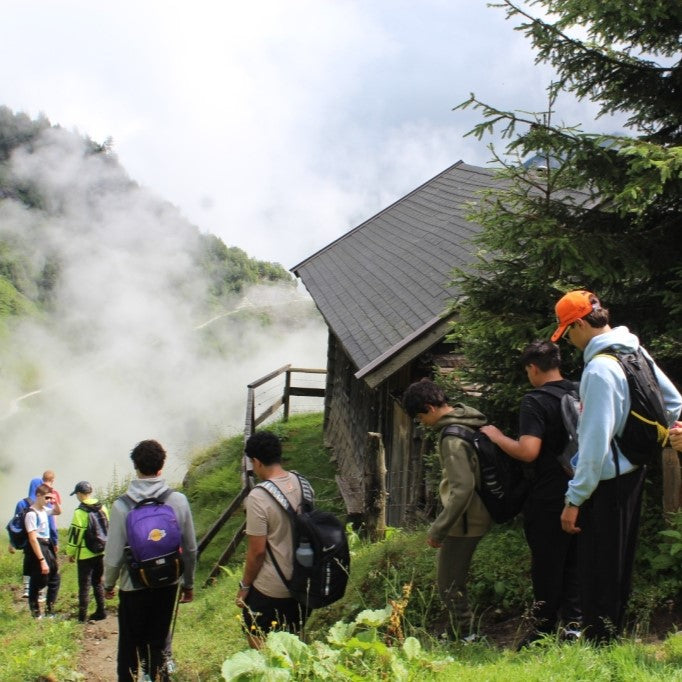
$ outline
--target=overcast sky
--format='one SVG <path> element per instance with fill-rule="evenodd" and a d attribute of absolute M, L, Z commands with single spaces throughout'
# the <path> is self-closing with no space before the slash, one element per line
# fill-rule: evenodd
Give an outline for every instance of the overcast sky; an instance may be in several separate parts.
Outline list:
<path fill-rule="evenodd" d="M 486 143 L 462 136 L 479 119 L 478 114 L 451 110 L 472 92 L 499 107 L 542 110 L 551 70 L 536 66 L 529 44 L 498 9 L 487 7 L 485 0 L 254 0 L 249 2 L 119 0 L 113 4 L 83 0 L 0 0 L 1 103 L 34 117 L 43 112 L 50 121 L 102 141 L 111 135 L 117 156 L 132 178 L 177 206 L 200 230 L 213 233 L 257 258 L 279 261 L 288 269 L 456 161 L 485 165 L 489 158 Z M 558 117 L 591 129 L 614 130 L 613 122 L 594 123 L 594 106 L 564 100 Z"/>

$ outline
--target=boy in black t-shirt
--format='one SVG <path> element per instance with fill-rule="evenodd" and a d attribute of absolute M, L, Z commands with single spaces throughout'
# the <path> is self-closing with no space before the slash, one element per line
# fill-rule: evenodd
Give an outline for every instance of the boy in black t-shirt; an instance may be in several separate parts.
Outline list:
<path fill-rule="evenodd" d="M 581 617 L 578 588 L 576 539 L 562 530 L 560 519 L 568 478 L 558 459 L 567 441 L 567 435 L 561 416 L 561 393 L 573 390 L 576 384 L 563 378 L 560 371 L 561 358 L 558 345 L 548 341 L 534 341 L 525 348 L 521 357 L 521 362 L 533 387 L 522 399 L 520 407 L 518 441 L 506 436 L 496 426 L 486 425 L 480 429 L 508 455 L 523 462 L 535 463 L 529 496 L 523 511 L 525 536 L 531 551 L 531 576 L 533 581 L 535 630 L 522 642 L 522 646 L 556 629 L 561 620 L 569 636 L 576 636 Z M 540 387 L 555 387 L 557 395 L 539 390 Z"/>

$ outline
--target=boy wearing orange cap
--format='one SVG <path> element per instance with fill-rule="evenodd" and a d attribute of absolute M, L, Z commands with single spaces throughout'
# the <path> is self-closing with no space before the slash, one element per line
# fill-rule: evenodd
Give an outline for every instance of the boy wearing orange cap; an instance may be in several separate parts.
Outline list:
<path fill-rule="evenodd" d="M 578 535 L 579 578 L 585 637 L 599 643 L 608 642 L 621 633 L 630 592 L 633 562 L 638 532 L 645 467 L 635 466 L 622 454 L 614 438 L 623 432 L 630 408 L 630 399 L 627 378 L 619 363 L 607 354 L 609 348 L 631 353 L 640 350 L 651 363 L 663 397 L 670 425 L 678 418 L 682 404 L 682 397 L 670 380 L 655 364 L 636 336 L 623 326 L 611 328 L 608 311 L 591 291 L 570 291 L 558 301 L 555 308 L 559 325 L 551 338 L 553 342 L 563 337 L 582 351 L 585 365 L 580 384 L 581 414 L 578 426 L 579 450 L 573 461 L 575 474 L 568 484 L 561 520 L 564 531 Z"/>

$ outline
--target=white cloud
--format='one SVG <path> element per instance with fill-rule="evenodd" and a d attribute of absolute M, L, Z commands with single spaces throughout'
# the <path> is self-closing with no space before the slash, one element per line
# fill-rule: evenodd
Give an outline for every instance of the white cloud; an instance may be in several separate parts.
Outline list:
<path fill-rule="evenodd" d="M 146 191 L 133 184 L 104 155 L 86 155 L 78 139 L 62 130 L 48 130 L 29 152 L 17 150 L 10 168 L 17 179 L 33 184 L 52 213 L 28 212 L 10 198 L 0 202 L 0 236 L 32 232 L 33 259 L 40 266 L 49 254 L 58 254 L 60 274 L 50 317 L 22 319 L 0 348 L 0 426 L 0 463 L 4 489 L 16 491 L 0 504 L 6 516 L 30 480 L 47 468 L 56 470 L 61 490 L 84 478 L 103 488 L 117 470 L 119 478 L 132 473 L 127 455 L 136 442 L 152 436 L 168 447 L 169 461 L 164 473 L 175 483 L 184 476 L 187 454 L 226 435 L 239 433 L 244 425 L 247 384 L 285 364 L 306 367 L 325 367 L 327 331 L 308 297 L 291 286 L 254 288 L 235 298 L 234 307 L 209 322 L 201 299 L 207 288 L 190 257 L 198 234 L 173 211 L 161 207 Z M 233 314 L 241 308 L 268 314 L 273 324 L 263 327 L 258 317 Z"/>
<path fill-rule="evenodd" d="M 83 0 L 49 3 L 7 1 L 0 30 L 0 59 L 14 66 L 0 77 L 6 105 L 33 115 L 43 110 L 52 122 L 76 128 L 100 141 L 111 135 L 120 159 L 133 178 L 178 206 L 195 224 L 254 255 L 290 267 L 379 209 L 385 197 L 396 198 L 461 158 L 474 164 L 488 160 L 485 143 L 462 137 L 478 118 L 478 113 L 450 111 L 471 92 L 503 108 L 537 109 L 545 106 L 544 88 L 552 77 L 549 68 L 534 66 L 531 48 L 499 9 L 489 8 L 484 0 L 375 0 L 215 2 L 119 2 L 109 6 Z M 565 119 L 593 118 L 595 109 L 566 100 Z"/>
<path fill-rule="evenodd" d="M 489 157 L 486 144 L 464 135 L 480 117 L 477 112 L 451 110 L 471 93 L 502 108 L 537 110 L 546 106 L 544 89 L 552 78 L 548 67 L 536 67 L 529 43 L 485 0 L 256 0 L 249 2 L 121 0 L 117 2 L 5 0 L 0 28 L 0 87 L 5 105 L 34 117 L 43 112 L 53 122 L 101 141 L 112 135 L 115 153 L 133 179 L 175 205 L 203 231 L 212 232 L 256 257 L 292 266 L 458 160 L 484 165 Z M 51 389 L 24 402 L 64 406 L 29 426 L 30 439 L 16 444 L 29 478 L 59 455 L 87 445 L 94 464 L 115 457 L 155 429 L 180 453 L 196 434 L 241 427 L 244 384 L 281 363 L 324 364 L 325 332 L 321 326 L 307 335 L 316 343 L 304 347 L 283 331 L 276 345 L 256 336 L 236 365 L 227 369 L 196 361 L 193 311 L 179 302 L 172 291 L 154 289 L 169 267 L 182 270 L 187 262 L 166 228 L 168 217 L 155 215 L 145 191 L 131 190 L 123 202 L 110 197 L 101 219 L 89 225 L 89 238 L 59 243 L 66 263 L 62 304 L 66 323 L 56 341 L 45 329 L 31 327 L 26 353 L 45 356 L 40 385 Z M 49 146 L 39 158 L 17 158 L 17 170 L 38 179 L 57 196 L 66 184 L 71 192 L 61 229 L 81 232 L 91 206 L 89 176 L 108 171 L 94 160 L 84 166 L 65 147 Z M 596 107 L 564 99 L 557 118 L 592 128 Z M 0 386 L 0 401 L 21 395 L 21 381 Z M 132 381 L 146 400 L 141 410 L 125 388 Z M 182 406 L 194 405 L 197 395 L 203 396 L 185 428 Z M 46 240 L 53 238 L 33 215 L 32 229 Z M 55 430 L 60 423 L 73 424 L 72 433 Z M 167 407 L 162 398 L 172 395 L 182 400 Z M 612 121 L 601 121 L 599 130 L 613 130 Z M 175 369 L 172 382 L 162 368 Z M 35 467 L 41 456 L 51 460 Z"/>

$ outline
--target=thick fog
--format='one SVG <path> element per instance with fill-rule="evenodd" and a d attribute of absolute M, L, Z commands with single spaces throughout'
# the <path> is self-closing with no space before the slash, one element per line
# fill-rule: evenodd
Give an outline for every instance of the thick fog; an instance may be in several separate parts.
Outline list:
<path fill-rule="evenodd" d="M 49 468 L 56 471 L 56 487 L 68 501 L 60 525 L 67 525 L 74 505 L 68 494 L 78 480 L 89 479 L 96 488 L 107 488 L 114 476 L 120 480 L 133 473 L 128 452 L 144 438 L 157 438 L 170 453 L 164 472 L 170 483 L 180 483 L 193 450 L 243 430 L 247 384 L 288 362 L 298 367 L 324 368 L 326 364 L 326 329 L 308 296 L 295 286 L 258 286 L 228 300 L 220 310 L 205 308 L 206 285 L 190 256 L 197 233 L 175 209 L 129 181 L 118 165 L 102 154 L 85 155 L 81 138 L 57 129 L 49 129 L 32 153 L 19 150 L 12 159 L 11 170 L 17 182 L 38 191 L 44 211 L 28 210 L 12 197 L 0 201 L 0 238 L 29 238 L 35 267 L 40 269 L 50 253 L 59 253 L 60 271 L 50 316 L 22 318 L 0 345 L 0 478 L 2 482 L 2 514 L 8 518 L 16 501 L 26 494 L 29 480 Z M 246 224 L 232 227 L 233 231 L 250 229 Z"/>

